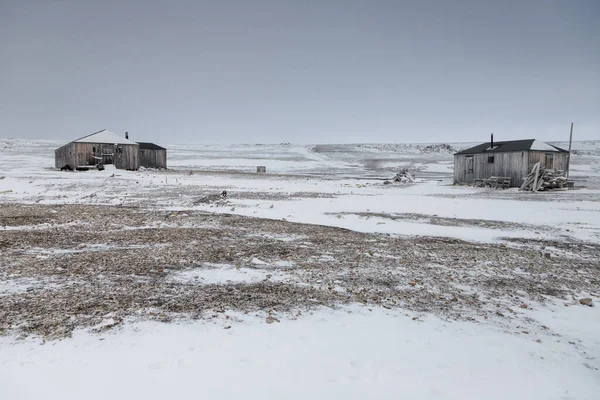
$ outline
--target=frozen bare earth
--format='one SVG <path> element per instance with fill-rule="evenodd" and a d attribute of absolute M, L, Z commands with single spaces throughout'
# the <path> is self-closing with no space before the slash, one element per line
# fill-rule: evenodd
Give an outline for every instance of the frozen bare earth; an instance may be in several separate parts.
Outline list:
<path fill-rule="evenodd" d="M 55 142 L 0 139 L 0 399 L 209 398 L 244 398 L 598 399 L 600 383 L 600 141 L 576 142 L 571 175 L 576 181 L 576 190 L 537 193 L 452 186 L 452 152 L 471 144 L 429 145 L 300 145 L 169 146 L 169 170 L 62 172 L 52 169 Z M 416 172 L 419 183 L 384 185 L 384 180 L 406 166 Z M 266 165 L 268 174 L 254 174 L 257 165 Z"/>

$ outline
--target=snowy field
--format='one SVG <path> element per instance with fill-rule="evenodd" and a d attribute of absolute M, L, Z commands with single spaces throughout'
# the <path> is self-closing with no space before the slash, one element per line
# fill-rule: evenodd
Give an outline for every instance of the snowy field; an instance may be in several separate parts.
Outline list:
<path fill-rule="evenodd" d="M 571 176 L 576 182 L 576 190 L 537 193 L 452 186 L 453 152 L 474 144 L 427 145 L 421 144 L 168 146 L 169 171 L 118 171 L 61 172 L 53 169 L 55 141 L 0 140 L 0 399 L 147 398 L 204 396 L 210 398 L 290 398 L 533 399 L 599 399 L 600 376 L 600 141 L 574 142 Z M 386 185 L 382 183 L 406 166 L 415 172 L 419 183 Z M 267 175 L 253 173 L 259 165 L 267 166 Z M 579 301 L 592 298 L 591 308 Z"/>

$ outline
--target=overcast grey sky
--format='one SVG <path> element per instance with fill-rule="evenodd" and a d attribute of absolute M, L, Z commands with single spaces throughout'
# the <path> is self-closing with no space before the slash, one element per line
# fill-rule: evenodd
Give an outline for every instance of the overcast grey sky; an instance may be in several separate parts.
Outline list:
<path fill-rule="evenodd" d="M 69 140 L 105 128 L 121 133 L 127 129 L 134 139 L 170 143 L 302 142 L 306 143 L 484 141 L 494 131 L 496 140 L 526 138 L 553 140 L 568 139 L 569 123 L 575 122 L 575 139 L 600 139 L 600 0 L 456 1 L 255 0 L 170 1 L 0 0 L 0 137 L 59 139 Z"/>

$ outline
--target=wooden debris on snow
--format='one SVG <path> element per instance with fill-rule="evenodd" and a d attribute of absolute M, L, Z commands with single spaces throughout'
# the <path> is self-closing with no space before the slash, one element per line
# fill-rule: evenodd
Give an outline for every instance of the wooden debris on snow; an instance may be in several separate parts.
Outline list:
<path fill-rule="evenodd" d="M 511 185 L 511 177 L 501 177 L 493 176 L 486 179 L 476 179 L 474 183 L 474 187 L 489 187 L 499 189 L 508 189 Z"/>
<path fill-rule="evenodd" d="M 535 192 L 556 189 L 562 189 L 567 188 L 568 180 L 564 175 L 564 171 L 560 170 L 548 169 L 541 168 L 541 164 L 537 162 L 532 169 L 532 170 L 525 179 L 520 189 L 522 190 Z"/>
<path fill-rule="evenodd" d="M 396 174 L 392 180 L 395 182 L 406 183 L 412 183 L 416 182 L 416 181 L 413 175 L 407 170 L 409 169 L 403 169 L 402 171 Z"/>

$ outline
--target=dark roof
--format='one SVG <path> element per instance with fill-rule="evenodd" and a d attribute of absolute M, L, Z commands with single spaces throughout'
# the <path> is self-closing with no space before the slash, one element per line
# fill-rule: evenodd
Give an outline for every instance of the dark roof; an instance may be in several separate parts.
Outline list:
<path fill-rule="evenodd" d="M 455 153 L 455 155 L 460 154 L 498 153 L 503 152 L 530 151 L 546 151 L 567 152 L 566 150 L 535 139 L 529 139 L 525 140 L 505 141 L 494 141 L 494 148 L 490 150 L 491 142 L 486 142 L 468 149 Z"/>
<path fill-rule="evenodd" d="M 139 146 L 140 149 L 157 150 L 165 150 L 167 149 L 160 146 L 153 143 L 145 142 L 138 142 Z"/>

